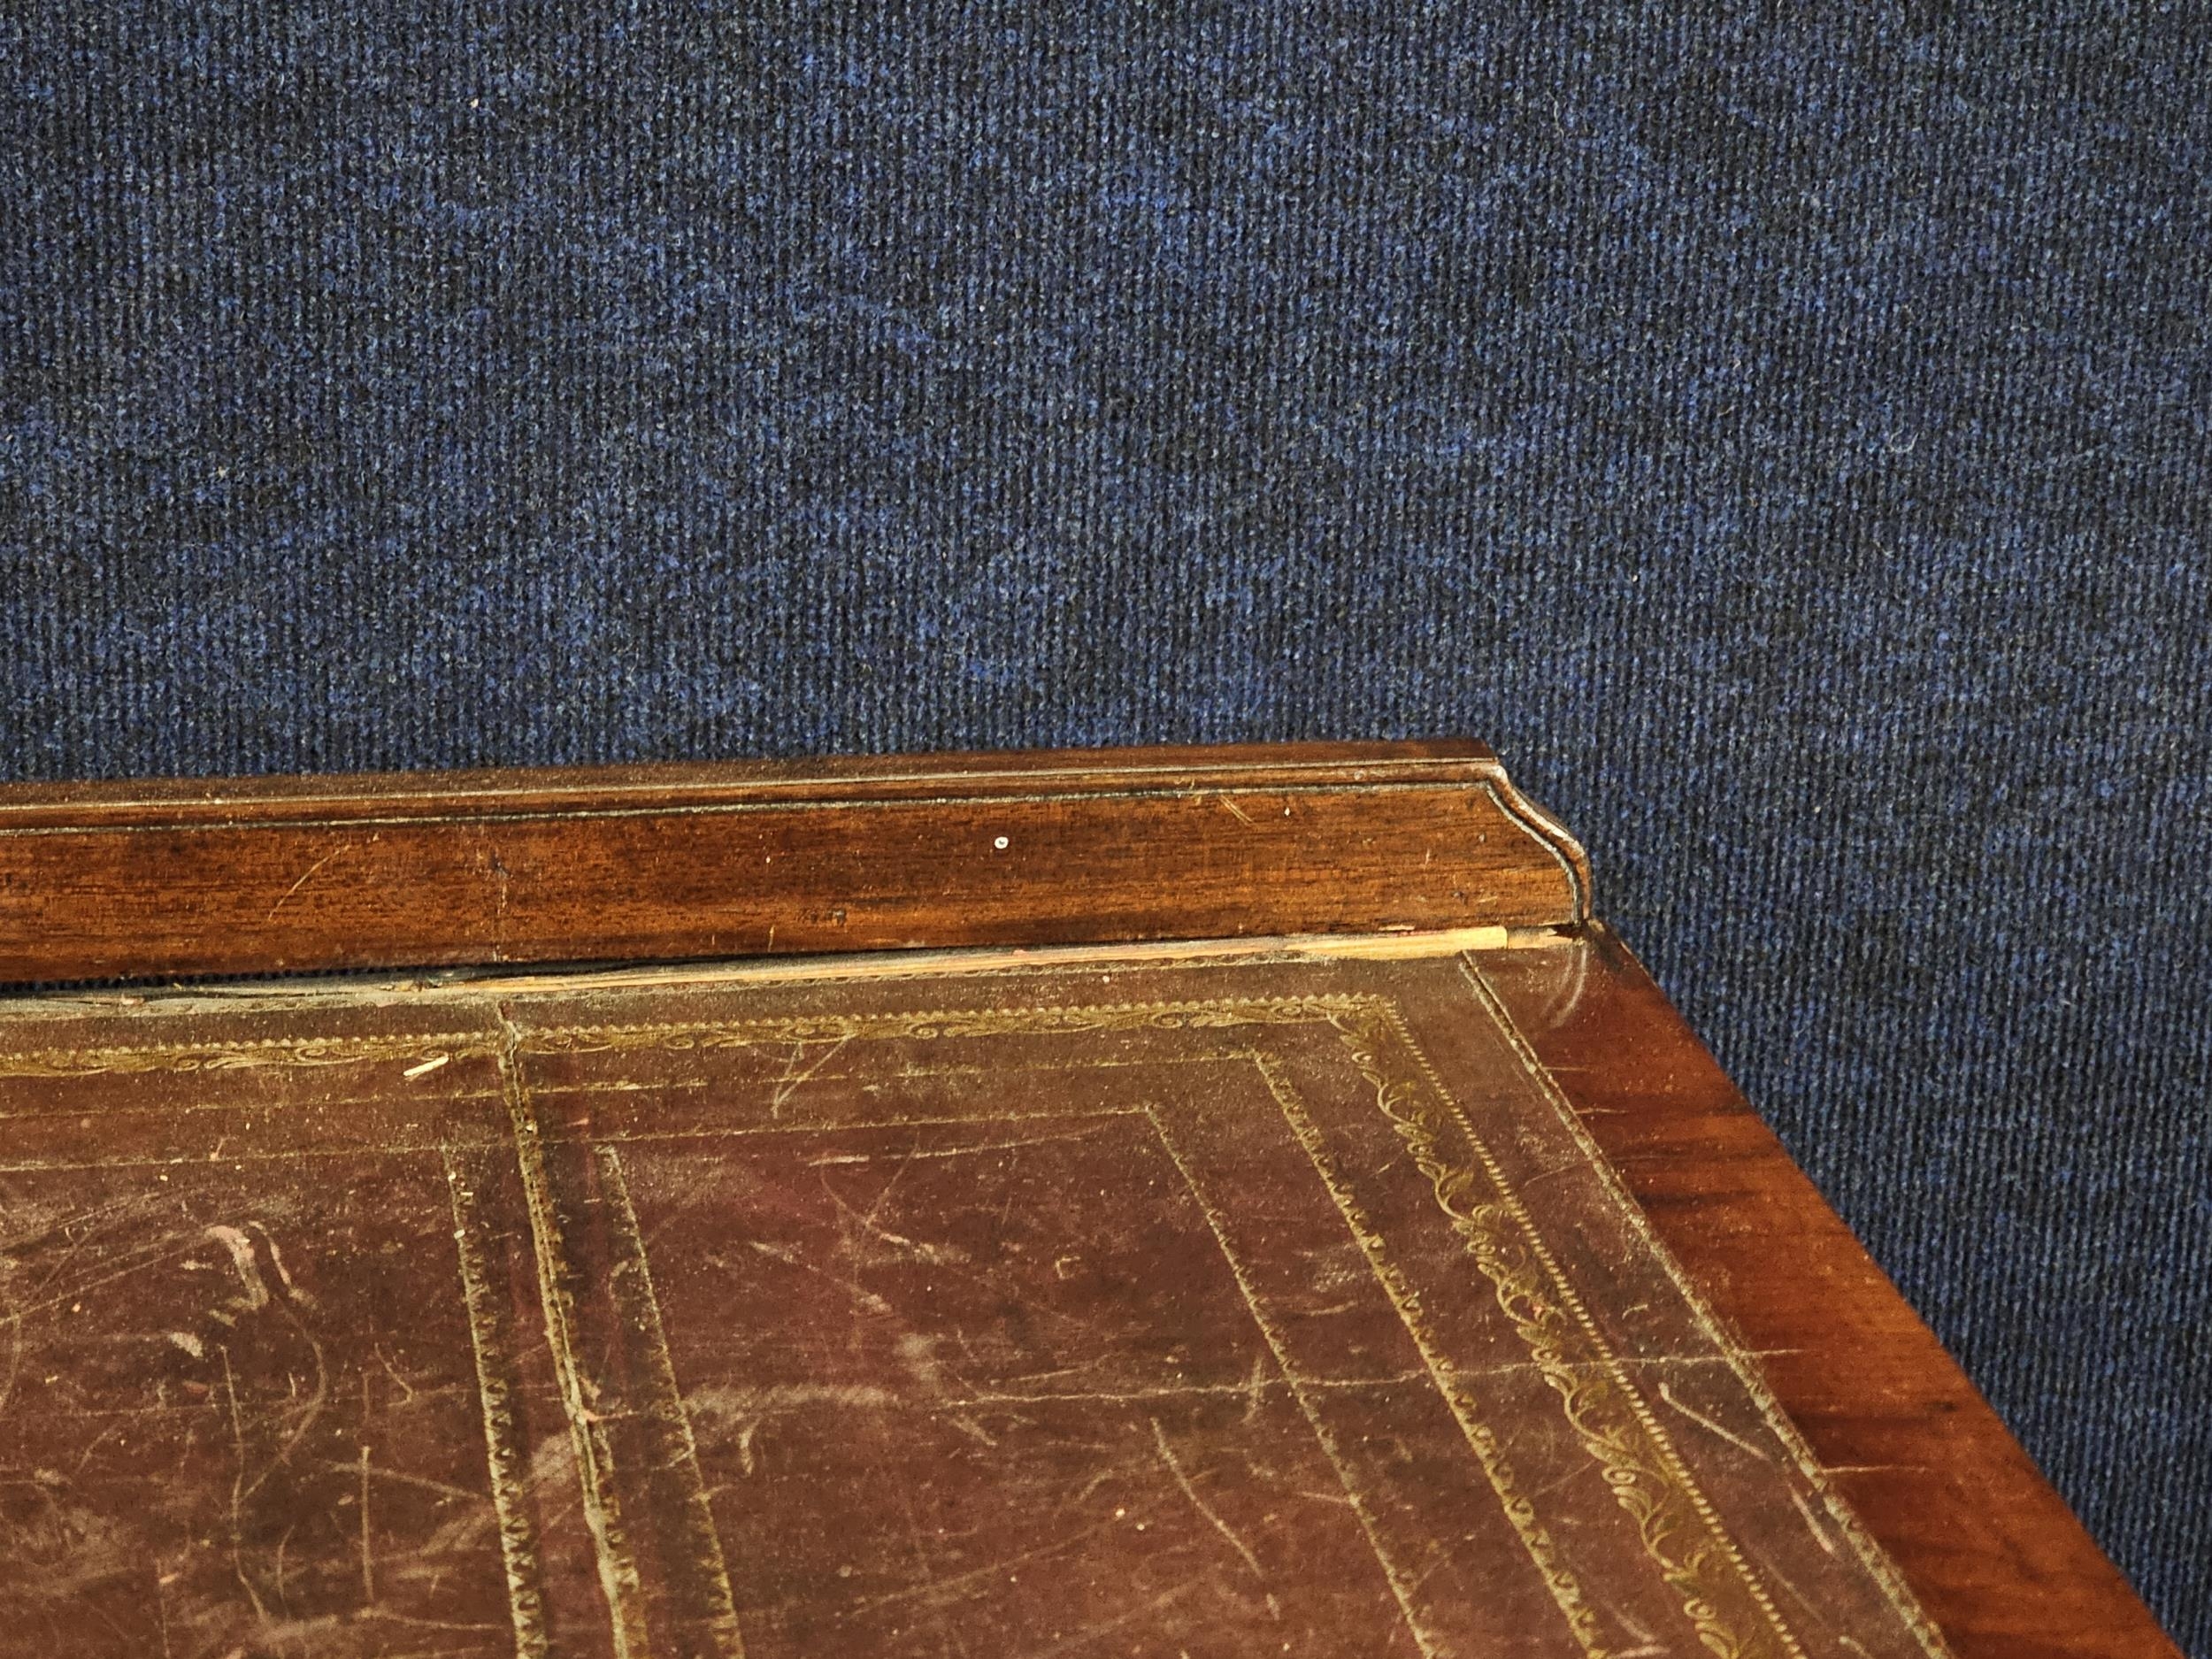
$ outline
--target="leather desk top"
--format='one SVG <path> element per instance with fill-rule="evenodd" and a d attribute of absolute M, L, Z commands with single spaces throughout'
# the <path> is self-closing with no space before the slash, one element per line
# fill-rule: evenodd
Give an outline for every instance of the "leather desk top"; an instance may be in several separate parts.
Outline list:
<path fill-rule="evenodd" d="M 1003 952 L 855 976 L 817 966 L 410 988 L 335 982 L 183 995 L 118 1011 L 94 1000 L 15 1002 L 0 1014 L 0 1627 L 50 1655 L 1745 1655 L 1895 1656 L 1943 1648 L 1734 1344 L 1702 1306 L 1494 998 L 1477 956 L 1010 961 Z"/>

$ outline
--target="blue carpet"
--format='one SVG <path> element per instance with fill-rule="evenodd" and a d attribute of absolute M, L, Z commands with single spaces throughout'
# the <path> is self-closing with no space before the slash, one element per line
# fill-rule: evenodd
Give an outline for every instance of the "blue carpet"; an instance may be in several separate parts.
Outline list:
<path fill-rule="evenodd" d="M 1839 8 L 1840 23 L 1587 8 L 1546 20 L 1358 4 L 699 10 L 673 4 L 99 5 L 13 0 L 0 25 L 0 764 L 23 779 L 1163 740 L 1479 733 L 1592 845 L 1606 909 L 2188 1649 L 2212 1657 L 2212 969 L 2208 641 L 2212 641 L 2212 30 L 2174 10 Z"/>

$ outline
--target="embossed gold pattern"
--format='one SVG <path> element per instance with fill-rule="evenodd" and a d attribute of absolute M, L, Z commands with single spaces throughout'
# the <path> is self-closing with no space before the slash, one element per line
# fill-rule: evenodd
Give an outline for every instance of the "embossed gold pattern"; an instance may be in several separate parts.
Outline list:
<path fill-rule="evenodd" d="M 1379 995 L 1327 995 L 846 1013 L 512 1028 L 505 1043 L 482 1030 L 302 1040 L 134 1045 L 0 1054 L 0 1076 L 31 1078 L 334 1065 L 444 1055 L 494 1057 L 505 1075 L 549 1325 L 612 1601 L 634 1609 L 639 1591 L 610 1487 L 591 1477 L 606 1449 L 595 1441 L 564 1336 L 571 1290 L 551 1222 L 537 1128 L 518 1098 L 517 1060 L 528 1052 L 687 1051 L 1118 1031 L 1233 1030 L 1320 1025 L 1333 1032 L 1550 1388 L 1578 1441 L 1636 1528 L 1647 1557 L 1673 1594 L 1698 1642 L 1721 1659 L 1801 1659 L 1803 1649 L 1541 1237 L 1531 1213 L 1419 1048 L 1396 1005 Z M 1511 1524 L 1587 1659 L 1606 1659 L 1595 1615 L 1577 1577 L 1479 1409 L 1475 1388 L 1423 1336 L 1409 1311 L 1416 1301 L 1325 1149 L 1286 1071 L 1263 1050 L 1247 1049 L 1382 1286 L 1399 1310 Z M 521 1651 L 542 1651 L 526 1519 L 503 1503 L 500 1519 Z M 481 1308 L 483 1264 L 472 1256 L 465 1197 L 457 1184 L 455 1202 L 465 1288 L 481 1363 L 495 1360 Z M 486 1421 L 495 1494 L 512 1484 L 511 1425 Z M 727 1652 L 737 1650 L 734 1622 L 723 1626 Z"/>
<path fill-rule="evenodd" d="M 308 1040 L 282 1039 L 228 1042 L 104 1046 L 76 1049 L 53 1048 L 0 1053 L 0 1078 L 62 1078 L 120 1074 L 215 1072 L 288 1066 L 336 1066 L 386 1059 L 419 1059 L 442 1054 L 456 1059 L 468 1056 L 488 1056 L 498 1053 L 497 1039 L 481 1031 Z"/>
<path fill-rule="evenodd" d="M 487 1448 L 487 1459 L 518 1659 L 547 1659 L 549 1653 L 536 1528 L 526 1494 L 526 1457 L 516 1417 L 516 1383 L 505 1315 L 493 1286 L 472 1176 L 449 1150 L 445 1161 L 465 1310 L 468 1317 Z"/>
<path fill-rule="evenodd" d="M 1724 1659 L 1803 1652 L 1748 1563 L 1732 1540 L 1538 1234 L 1526 1208 L 1507 1185 L 1496 1162 L 1431 1075 L 1394 1071 L 1388 1058 L 1393 1048 L 1426 1069 L 1397 1010 L 1385 1000 L 1371 997 L 1337 1013 L 1332 1021 L 1444 1211 L 1495 1291 L 1497 1302 L 1524 1340 L 1587 1452 L 1598 1462 L 1618 1503 L 1635 1519 L 1645 1551 L 1678 1596 L 1701 1642 Z M 1444 1145 L 1456 1133 L 1467 1152 L 1455 1158 Z"/>
<path fill-rule="evenodd" d="M 1280 1065 L 1264 1053 L 1252 1051 L 1249 1056 L 1256 1064 L 1422 1355 L 1517 1535 L 1577 1640 L 1590 1659 L 1606 1659 L 1596 1618 L 1581 1586 L 1520 1483 L 1495 1429 L 1482 1418 L 1471 1384 L 1454 1371 L 1417 1315 L 1418 1296 L 1387 1256 L 1385 1239 L 1363 1210 L 1322 1141 L 1317 1125 Z"/>
<path fill-rule="evenodd" d="M 1635 1521 L 1645 1552 L 1676 1594 L 1701 1644 L 1723 1659 L 1801 1659 L 1803 1650 L 1539 1236 L 1531 1216 L 1463 1116 L 1442 1092 L 1393 1003 L 1379 995 L 1328 996 L 818 1016 L 720 1024 L 550 1027 L 534 1034 L 537 1045 L 572 1051 L 655 1046 L 674 1049 L 1107 1030 L 1229 1029 L 1249 1025 L 1325 1024 L 1336 1032 L 1486 1278 L 1619 1504 Z M 1496 1433 L 1472 1414 L 1468 1387 L 1425 1349 L 1425 1360 L 1577 1640 L 1594 1659 L 1603 1653 L 1578 1584 L 1500 1457 Z M 1356 1238 L 1379 1260 L 1379 1237 L 1348 1213 Z M 1451 1134 L 1465 1142 L 1464 1157 L 1453 1158 L 1443 1144 Z"/>

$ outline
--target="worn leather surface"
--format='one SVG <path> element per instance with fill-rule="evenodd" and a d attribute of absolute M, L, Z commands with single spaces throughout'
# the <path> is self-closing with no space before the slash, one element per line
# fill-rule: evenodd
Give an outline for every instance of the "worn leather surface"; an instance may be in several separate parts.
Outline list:
<path fill-rule="evenodd" d="M 1704 1314 L 1461 957 L 938 970 L 895 979 L 252 991 L 142 1003 L 22 1002 L 0 1011 L 0 1631 L 55 1655 L 1907 1655 L 1938 1646 L 1758 1385 L 1755 1366 Z"/>

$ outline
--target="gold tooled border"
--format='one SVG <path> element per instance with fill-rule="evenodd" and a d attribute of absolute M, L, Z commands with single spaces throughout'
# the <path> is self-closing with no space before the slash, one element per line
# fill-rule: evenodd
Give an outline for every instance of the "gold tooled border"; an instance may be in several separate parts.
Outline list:
<path fill-rule="evenodd" d="M 578 1052 L 654 1047 L 679 1050 L 860 1041 L 1155 1029 L 1227 1029 L 1247 1025 L 1326 1024 L 1336 1032 L 1460 1236 L 1561 1402 L 1570 1425 L 1637 1525 L 1647 1554 L 1678 1594 L 1701 1644 L 1724 1659 L 1803 1652 L 1535 1229 L 1533 1220 L 1387 996 L 1359 995 L 778 1017 L 745 1020 L 550 1025 L 520 1033 L 519 1048 Z M 428 1050 L 499 1056 L 501 1041 L 481 1029 L 365 1037 L 142 1045 L 0 1055 L 0 1077 L 226 1070 L 262 1065 L 320 1065 L 417 1056 Z M 1883 1560 L 1848 1526 L 1858 1554 L 1932 1655 L 1946 1651 Z M 1600 1654 L 1575 1609 L 1580 1592 L 1544 1550 L 1535 1559 L 1587 1654 Z M 1476 974 L 1467 974 L 1486 1012 L 1548 1093 L 1556 1093 Z M 1644 1227 L 1647 1240 L 1710 1333 L 1709 1315 Z M 1448 1377 L 1425 1354 L 1432 1375 L 1455 1414 L 1461 1408 Z M 1773 1426 L 1771 1398 L 1734 1366 Z M 1443 1148 L 1446 1133 L 1465 1141 L 1472 1157 L 1458 1161 Z M 1578 1144 L 1604 1171 L 1604 1157 L 1578 1133 Z M 1394 1050 L 1411 1064 L 1402 1071 L 1386 1057 Z M 1836 1507 L 1809 1465 L 1804 1472 Z"/>
<path fill-rule="evenodd" d="M 1893 1562 L 1833 1487 L 1814 1452 L 1757 1371 L 1725 1333 L 1705 1297 L 1663 1241 L 1605 1153 L 1576 1113 L 1561 1085 L 1528 1044 L 1477 964 L 1463 955 L 1456 960 L 1460 972 L 1539 1090 L 1600 1177 L 1638 1235 L 1683 1298 L 1701 1330 L 1732 1371 L 1767 1424 L 1856 1556 L 1931 1659 L 1948 1659 L 1953 1651 Z"/>
<path fill-rule="evenodd" d="M 573 1052 L 641 1048 L 752 1048 L 765 1042 L 804 1043 L 1120 1030 L 1231 1028 L 1248 1024 L 1328 1024 L 1337 1033 L 1403 1141 L 1560 1402 L 1575 1434 L 1637 1526 L 1645 1552 L 1675 1593 L 1701 1644 L 1723 1659 L 1801 1658 L 1803 1649 L 1570 1283 L 1464 1112 L 1451 1100 L 1391 1000 L 1371 995 L 786 1017 L 770 1019 L 547 1026 L 530 1033 L 529 1045 Z M 1577 1639 L 1594 1657 L 1601 1652 L 1578 1584 L 1561 1566 L 1542 1529 L 1517 1513 L 1512 1489 L 1500 1485 L 1478 1439 L 1474 1448 Z M 1425 1351 L 1423 1357 L 1447 1403 L 1462 1416 L 1463 1394 Z M 1448 1125 L 1468 1143 L 1472 1161 L 1456 1164 L 1440 1150 L 1440 1137 Z M 1394 1047 L 1413 1063 L 1405 1076 L 1394 1075 L 1382 1056 Z"/>

